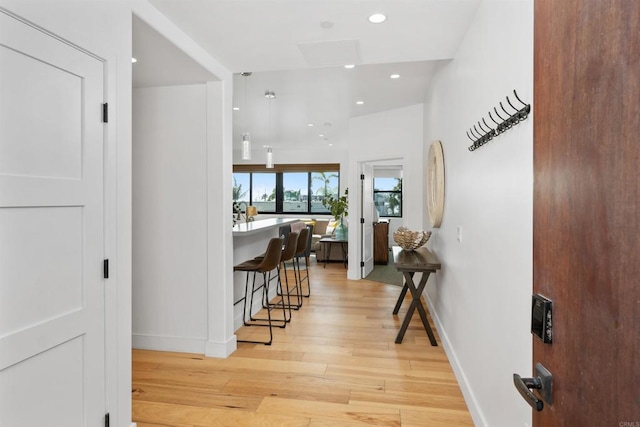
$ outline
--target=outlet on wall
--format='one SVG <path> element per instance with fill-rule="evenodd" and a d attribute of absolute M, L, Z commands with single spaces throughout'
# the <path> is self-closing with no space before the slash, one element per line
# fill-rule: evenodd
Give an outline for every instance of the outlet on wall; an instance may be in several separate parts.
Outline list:
<path fill-rule="evenodd" d="M 457 229 L 457 233 L 456 238 L 459 243 L 463 242 L 462 241 L 462 226 L 458 226 Z"/>

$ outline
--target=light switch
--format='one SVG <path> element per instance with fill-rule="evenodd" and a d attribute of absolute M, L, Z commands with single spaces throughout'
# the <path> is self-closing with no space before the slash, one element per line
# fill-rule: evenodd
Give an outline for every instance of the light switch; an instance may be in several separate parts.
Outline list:
<path fill-rule="evenodd" d="M 458 242 L 461 243 L 462 241 L 462 226 L 458 226 L 457 229 L 457 237 L 456 237 Z"/>

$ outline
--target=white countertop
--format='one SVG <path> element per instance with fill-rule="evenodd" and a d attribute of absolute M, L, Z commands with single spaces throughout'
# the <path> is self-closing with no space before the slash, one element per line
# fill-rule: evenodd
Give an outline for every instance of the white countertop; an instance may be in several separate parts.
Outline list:
<path fill-rule="evenodd" d="M 233 226 L 233 236 L 246 236 L 258 233 L 267 230 L 280 227 L 281 226 L 300 221 L 296 218 L 271 218 L 267 219 L 259 220 L 246 223 L 244 221 Z"/>

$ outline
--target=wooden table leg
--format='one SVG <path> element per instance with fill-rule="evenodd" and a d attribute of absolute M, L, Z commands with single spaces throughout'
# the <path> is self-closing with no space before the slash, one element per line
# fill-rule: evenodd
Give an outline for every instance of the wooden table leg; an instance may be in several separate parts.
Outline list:
<path fill-rule="evenodd" d="M 426 312 L 420 299 L 429 277 L 430 273 L 428 272 L 423 272 L 419 287 L 419 288 L 413 296 L 416 303 L 419 314 L 432 346 L 437 346 L 436 340 L 427 318 Z"/>
<path fill-rule="evenodd" d="M 393 314 L 397 314 L 407 293 L 408 287 L 405 280 L 405 282 L 401 292 L 399 296 L 393 311 Z M 413 272 L 408 273 L 413 277 Z"/>
<path fill-rule="evenodd" d="M 417 288 L 415 286 L 413 280 L 413 274 L 409 272 L 404 272 L 405 279 L 407 288 L 411 291 L 412 297 L 412 301 L 399 332 L 395 341 L 397 343 L 401 343 L 412 316 L 416 308 L 418 309 L 422 322 L 429 339 L 432 346 L 437 346 L 437 342 L 429 324 L 423 307 L 420 298 L 425 287 L 429 276 L 429 272 L 424 272 Z"/>
<path fill-rule="evenodd" d="M 328 262 L 330 256 L 331 250 L 332 245 L 331 242 L 323 242 L 323 243 L 325 246 L 325 257 L 323 269 L 324 267 L 325 269 Z"/>
<path fill-rule="evenodd" d="M 343 259 L 343 263 L 346 270 L 347 267 L 347 253 L 345 249 L 345 247 L 346 243 L 342 242 L 344 243 L 341 243 L 342 253 Z"/>

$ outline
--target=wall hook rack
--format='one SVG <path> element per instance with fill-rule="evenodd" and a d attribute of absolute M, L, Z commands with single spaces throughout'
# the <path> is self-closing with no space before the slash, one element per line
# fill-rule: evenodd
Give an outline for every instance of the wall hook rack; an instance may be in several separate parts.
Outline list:
<path fill-rule="evenodd" d="M 468 147 L 469 151 L 474 151 L 487 143 L 497 136 L 505 132 L 527 118 L 531 110 L 531 105 L 522 101 L 514 88 L 513 93 L 517 101 L 521 103 L 523 107 L 517 109 L 507 95 L 506 100 L 513 112 L 508 112 L 502 102 L 499 102 L 502 112 L 508 117 L 503 117 L 496 107 L 492 109 L 499 121 L 495 119 L 490 110 L 488 113 L 489 118 L 495 123 L 494 129 L 488 124 L 484 117 L 479 121 L 470 128 L 466 133 L 468 138 L 472 141 L 472 145 Z"/>

